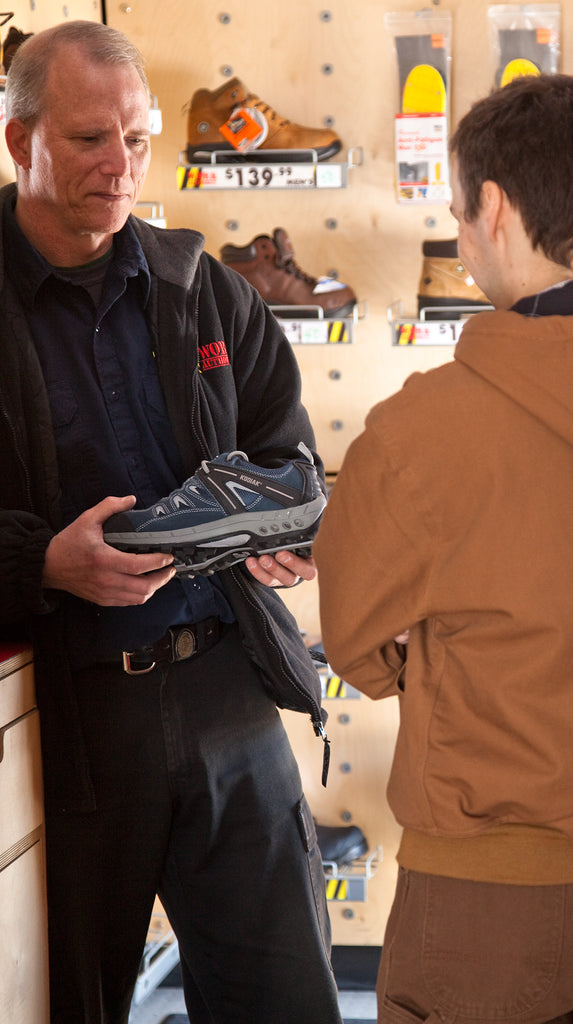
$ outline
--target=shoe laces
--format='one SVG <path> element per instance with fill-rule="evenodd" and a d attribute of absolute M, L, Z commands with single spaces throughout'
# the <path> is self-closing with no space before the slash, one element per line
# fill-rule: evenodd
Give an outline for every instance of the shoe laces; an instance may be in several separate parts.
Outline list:
<path fill-rule="evenodd" d="M 248 457 L 244 452 L 237 450 L 230 452 L 226 454 L 225 459 L 226 462 L 230 462 L 236 456 L 240 457 L 246 462 L 248 462 Z M 201 467 L 206 474 L 210 473 L 210 460 L 201 460 Z"/>
<path fill-rule="evenodd" d="M 256 94 L 248 93 L 244 101 L 246 105 L 251 105 L 260 110 L 263 115 L 273 122 L 278 120 L 278 127 L 281 128 L 291 124 L 290 120 L 283 118 L 268 104 L 259 98 Z"/>
<path fill-rule="evenodd" d="M 275 262 L 277 267 L 284 270 L 298 279 L 303 281 L 313 287 L 317 284 L 317 279 L 313 277 L 300 268 L 295 261 L 293 256 L 283 256 L 278 249 Z"/>

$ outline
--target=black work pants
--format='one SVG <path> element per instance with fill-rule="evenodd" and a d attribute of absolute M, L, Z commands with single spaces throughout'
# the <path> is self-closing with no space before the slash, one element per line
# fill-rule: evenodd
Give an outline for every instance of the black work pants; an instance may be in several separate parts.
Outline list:
<path fill-rule="evenodd" d="M 302 793 L 299 773 L 279 715 L 256 670 L 242 650 L 235 625 L 210 652 L 133 678 L 117 666 L 96 666 L 79 674 L 80 707 L 98 810 L 85 815 L 47 815 L 47 828 L 52 1024 L 126 1024 L 156 892 L 160 897 L 179 942 L 186 1003 L 193 1024 L 339 1024 L 338 1000 L 329 960 L 329 935 L 324 878 L 311 815 Z"/>

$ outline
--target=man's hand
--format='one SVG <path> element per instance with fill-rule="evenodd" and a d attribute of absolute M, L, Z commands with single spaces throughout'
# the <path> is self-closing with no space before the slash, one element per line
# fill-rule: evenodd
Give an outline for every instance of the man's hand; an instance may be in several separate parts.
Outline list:
<path fill-rule="evenodd" d="M 273 587 L 280 586 L 291 587 L 303 579 L 309 581 L 315 579 L 317 572 L 313 558 L 302 558 L 287 550 L 275 552 L 275 555 L 265 554 L 258 557 L 250 557 L 246 559 L 245 566 L 260 583 Z"/>
<path fill-rule="evenodd" d="M 85 512 L 59 533 L 53 537 L 46 551 L 43 584 L 44 588 L 63 590 L 101 606 L 123 606 L 143 604 L 175 575 L 172 555 L 160 553 L 135 554 L 118 551 L 104 542 L 102 525 L 112 514 L 128 510 L 136 504 L 133 496 L 121 497 L 109 497 Z"/>

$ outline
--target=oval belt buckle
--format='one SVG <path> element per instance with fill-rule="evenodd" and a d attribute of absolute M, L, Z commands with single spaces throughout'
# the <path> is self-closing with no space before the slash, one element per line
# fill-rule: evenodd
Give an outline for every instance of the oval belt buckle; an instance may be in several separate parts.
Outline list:
<path fill-rule="evenodd" d="M 185 628 L 180 631 L 175 640 L 174 649 L 175 658 L 177 661 L 189 659 L 196 651 L 197 644 L 195 634 L 189 629 Z"/>

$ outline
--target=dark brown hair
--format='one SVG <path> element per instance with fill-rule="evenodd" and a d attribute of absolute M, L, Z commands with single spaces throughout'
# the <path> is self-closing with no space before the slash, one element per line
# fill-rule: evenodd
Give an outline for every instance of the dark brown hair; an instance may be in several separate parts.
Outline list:
<path fill-rule="evenodd" d="M 464 216 L 472 222 L 480 211 L 482 184 L 488 180 L 494 181 L 505 191 L 511 204 L 518 210 L 533 247 L 540 248 L 549 259 L 564 266 L 570 267 L 573 247 L 573 77 L 565 75 L 521 76 L 473 105 L 460 122 L 450 141 L 450 152 L 456 161 L 459 180 L 464 196 Z"/>

